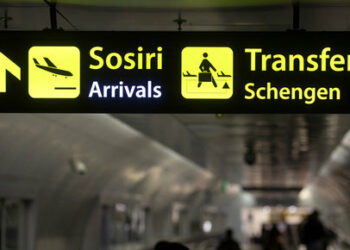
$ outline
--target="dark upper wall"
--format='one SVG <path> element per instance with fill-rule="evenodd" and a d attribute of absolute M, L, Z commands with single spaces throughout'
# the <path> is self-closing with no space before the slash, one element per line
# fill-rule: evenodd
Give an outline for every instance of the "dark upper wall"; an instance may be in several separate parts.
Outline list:
<path fill-rule="evenodd" d="M 194 8 L 154 8 L 102 6 L 68 5 L 59 3 L 57 9 L 79 30 L 168 30 L 177 31 L 177 25 L 172 21 L 178 17 L 178 11 L 182 10 L 182 17 L 188 21 L 183 26 L 185 30 L 207 30 L 211 31 L 220 30 L 225 30 L 250 31 L 255 30 L 284 31 L 292 27 L 292 4 L 253 6 L 249 5 L 237 7 L 207 8 L 202 8 L 198 7 Z M 347 17 L 350 13 L 350 4 L 345 3 L 303 4 L 302 2 L 300 9 L 300 27 L 310 31 L 317 30 L 349 30 L 349 25 Z M 17 4 L 0 2 L 0 16 L 3 16 L 2 12 L 7 8 L 9 16 L 13 18 L 9 23 L 9 30 L 42 30 L 50 26 L 49 10 L 46 4 L 41 2 L 33 4 Z M 65 30 L 73 30 L 75 29 L 58 14 L 58 25 Z"/>

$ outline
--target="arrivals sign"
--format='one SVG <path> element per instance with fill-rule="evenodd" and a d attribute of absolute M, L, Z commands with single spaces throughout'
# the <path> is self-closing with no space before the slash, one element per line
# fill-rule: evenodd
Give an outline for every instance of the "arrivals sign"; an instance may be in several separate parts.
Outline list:
<path fill-rule="evenodd" d="M 342 32 L 59 32 L 43 31 L 41 32 L 0 32 L 0 112 L 95 113 L 350 113 L 350 33 Z"/>

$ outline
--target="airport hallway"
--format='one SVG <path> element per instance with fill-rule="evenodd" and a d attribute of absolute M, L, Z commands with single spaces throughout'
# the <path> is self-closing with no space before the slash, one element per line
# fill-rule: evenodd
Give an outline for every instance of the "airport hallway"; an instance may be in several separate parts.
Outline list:
<path fill-rule="evenodd" d="M 5 0 L 0 2 L 0 250 L 277 250 L 350 250 L 350 69 L 349 28 L 350 5 L 348 1 L 289 0 L 147 0 Z"/>

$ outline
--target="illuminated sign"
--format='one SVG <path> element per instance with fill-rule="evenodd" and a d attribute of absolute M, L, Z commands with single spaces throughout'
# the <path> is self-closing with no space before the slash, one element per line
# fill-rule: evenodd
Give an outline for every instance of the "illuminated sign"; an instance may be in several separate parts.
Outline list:
<path fill-rule="evenodd" d="M 233 91 L 233 52 L 231 48 L 227 47 L 187 47 L 182 50 L 181 59 L 181 92 L 183 97 L 189 99 L 228 99 L 232 97 Z"/>
<path fill-rule="evenodd" d="M 28 89 L 29 95 L 33 98 L 77 98 L 80 93 L 80 53 L 79 49 L 75 47 L 53 46 L 35 46 L 30 48 L 28 55 Z"/>
<path fill-rule="evenodd" d="M 347 42 L 350 38 L 350 33 L 342 32 L 50 32 L 0 32 L 0 112 L 97 113 L 350 113 L 350 48 Z"/>

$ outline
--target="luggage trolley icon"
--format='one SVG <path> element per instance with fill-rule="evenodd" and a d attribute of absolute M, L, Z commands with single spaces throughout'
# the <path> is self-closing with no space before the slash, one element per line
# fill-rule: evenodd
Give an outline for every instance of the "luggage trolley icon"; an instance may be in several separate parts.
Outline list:
<path fill-rule="evenodd" d="M 216 83 L 213 77 L 211 72 L 202 72 L 204 73 L 199 73 L 198 78 L 198 87 L 201 87 L 201 84 L 204 82 L 213 82 L 214 86 L 217 87 Z"/>
<path fill-rule="evenodd" d="M 210 70 L 211 69 L 216 72 L 216 69 L 207 58 L 208 57 L 208 53 L 204 52 L 203 55 L 204 58 L 203 59 L 199 67 L 199 68 L 201 71 L 198 75 L 198 87 L 201 87 L 202 82 L 212 82 L 215 88 L 217 87 L 217 84 Z"/>
<path fill-rule="evenodd" d="M 231 48 L 227 47 L 184 47 L 181 53 L 181 69 L 182 73 L 181 78 L 181 92 L 183 97 L 187 99 L 230 99 L 233 93 L 233 52 Z"/>

